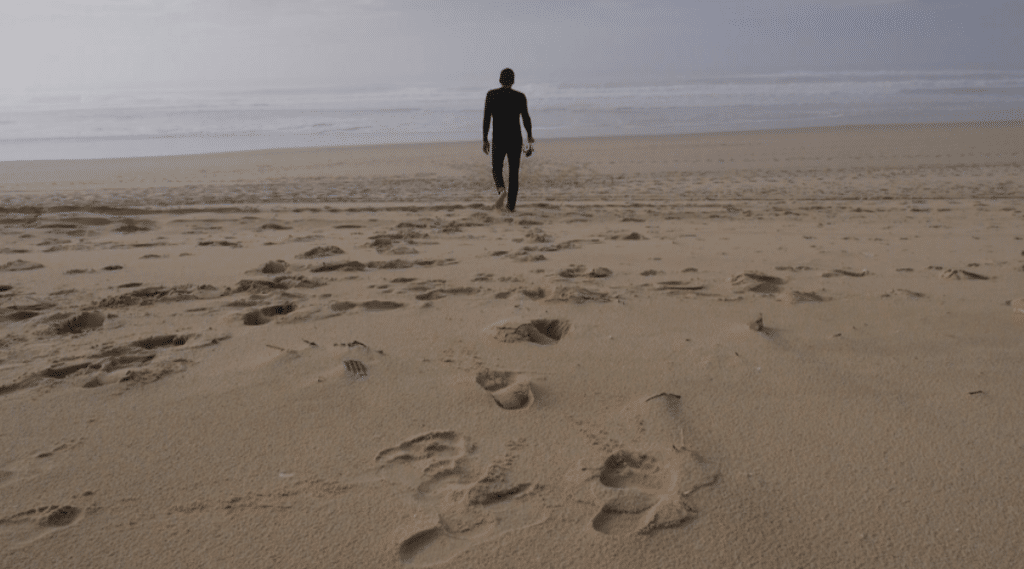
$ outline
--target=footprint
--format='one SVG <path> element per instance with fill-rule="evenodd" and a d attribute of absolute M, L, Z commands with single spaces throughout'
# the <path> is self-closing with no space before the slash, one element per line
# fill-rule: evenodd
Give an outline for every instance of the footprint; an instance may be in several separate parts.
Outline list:
<path fill-rule="evenodd" d="M 839 276 L 862 277 L 871 273 L 865 269 L 858 270 L 844 269 L 835 269 L 831 271 L 824 272 L 821 276 L 827 278 Z"/>
<path fill-rule="evenodd" d="M 527 341 L 543 345 L 554 344 L 564 337 L 568 332 L 570 326 L 568 321 L 558 320 L 538 319 L 513 327 L 502 327 L 498 329 L 497 339 L 507 343 Z"/>
<path fill-rule="evenodd" d="M 346 371 L 357 379 L 365 378 L 369 373 L 365 364 L 357 360 L 345 360 L 344 364 Z"/>
<path fill-rule="evenodd" d="M 0 320 L 13 321 L 24 321 L 38 316 L 41 312 L 33 310 L 17 309 L 3 309 L 0 313 Z"/>
<path fill-rule="evenodd" d="M 0 271 L 23 271 L 39 269 L 44 267 L 44 265 L 38 263 L 26 261 L 20 259 L 11 261 L 0 266 Z"/>
<path fill-rule="evenodd" d="M 603 302 L 607 302 L 611 301 L 611 297 L 608 293 L 575 286 L 564 287 L 560 286 L 555 291 L 551 298 L 552 301 L 565 301 L 580 304 L 590 301 Z"/>
<path fill-rule="evenodd" d="M 636 445 L 612 452 L 599 464 L 582 461 L 569 476 L 570 481 L 589 492 L 580 499 L 600 507 L 590 522 L 592 529 L 607 535 L 632 534 L 645 534 L 682 525 L 697 516 L 697 511 L 685 499 L 698 490 L 715 484 L 719 477 L 717 469 L 703 460 L 699 455 L 683 446 L 680 395 L 661 393 L 635 402 L 624 409 L 626 431 Z"/>
<path fill-rule="evenodd" d="M 521 292 L 525 297 L 534 300 L 539 300 L 545 297 L 546 293 L 545 289 L 541 287 L 538 287 L 530 289 L 522 289 Z"/>
<path fill-rule="evenodd" d="M 76 316 L 59 322 L 52 326 L 52 332 L 55 334 L 75 334 L 98 328 L 102 326 L 105 320 L 105 316 L 100 312 L 84 312 Z"/>
<path fill-rule="evenodd" d="M 482 388 L 488 391 L 498 406 L 508 410 L 516 410 L 528 407 L 534 402 L 534 396 L 530 382 L 522 378 L 517 378 L 518 374 L 506 371 L 505 372 L 486 370 L 477 373 L 476 381 Z"/>
<path fill-rule="evenodd" d="M 260 325 L 268 323 L 272 317 L 287 314 L 293 312 L 298 306 L 293 303 L 288 303 L 284 304 L 267 307 L 247 313 L 243 317 L 243 323 L 246 325 Z"/>
<path fill-rule="evenodd" d="M 305 259 L 309 259 L 320 258 L 344 254 L 343 250 L 336 246 L 330 245 L 332 246 L 319 246 L 296 256 L 296 258 Z"/>
<path fill-rule="evenodd" d="M 20 545 L 26 544 L 73 524 L 81 518 L 83 513 L 81 509 L 75 506 L 66 505 L 62 506 L 49 506 L 37 508 L 16 514 L 0 520 L 0 537 L 3 541 Z"/>
<path fill-rule="evenodd" d="M 251 326 L 267 324 L 270 320 L 270 318 L 262 313 L 262 311 L 258 310 L 247 313 L 243 317 L 243 324 Z"/>
<path fill-rule="evenodd" d="M 658 283 L 658 290 L 663 291 L 690 291 L 701 290 L 705 288 L 705 284 L 691 279 L 692 280 L 681 281 L 675 280 L 669 281 L 665 281 Z"/>
<path fill-rule="evenodd" d="M 591 474 L 590 484 L 593 497 L 600 503 L 600 509 L 591 520 L 591 526 L 598 532 L 611 535 L 622 534 L 648 534 L 655 531 L 679 526 L 695 517 L 698 512 L 684 500 L 698 489 L 717 483 L 718 474 L 694 453 L 684 449 L 666 449 L 657 451 L 620 450 L 606 458 L 604 465 Z"/>
<path fill-rule="evenodd" d="M 493 527 L 484 526 L 471 531 L 461 532 L 449 530 L 442 520 L 438 526 L 417 533 L 402 542 L 399 548 L 399 556 L 404 563 L 414 566 L 430 566 L 445 562 L 468 550 L 480 540 L 485 540 L 493 535 Z"/>
<path fill-rule="evenodd" d="M 608 457 L 600 473 L 599 480 L 605 486 L 612 488 L 639 488 L 655 490 L 664 488 L 667 483 L 666 475 L 658 461 L 653 455 L 639 452 L 622 450 L 615 453 Z"/>
<path fill-rule="evenodd" d="M 647 494 L 632 494 L 610 500 L 593 519 L 591 523 L 593 528 L 603 534 L 614 535 L 633 533 L 641 533 L 641 529 L 649 526 L 645 518 L 649 516 L 657 502 L 657 498 Z M 683 524 L 689 516 L 679 518 L 678 523 Z"/>
<path fill-rule="evenodd" d="M 472 451 L 472 447 L 465 438 L 452 431 L 434 431 L 409 439 L 398 446 L 381 451 L 375 459 L 380 476 L 392 482 L 399 483 L 423 493 L 428 493 L 437 487 L 449 482 L 467 481 L 468 472 L 460 462 Z"/>
<path fill-rule="evenodd" d="M 535 503 L 529 499 L 537 485 L 530 483 L 512 483 L 506 480 L 509 457 L 483 470 L 483 477 L 475 473 L 468 460 L 475 450 L 466 438 L 452 431 L 435 431 L 420 435 L 380 452 L 375 460 L 379 475 L 386 480 L 405 485 L 423 505 L 434 509 L 436 521 L 432 527 L 417 530 L 398 545 L 398 556 L 404 563 L 415 566 L 430 566 L 446 562 L 475 546 L 494 539 L 506 533 L 543 522 L 547 517 L 542 504 Z"/>
<path fill-rule="evenodd" d="M 324 368 L 324 373 L 316 375 L 319 382 L 344 378 L 362 381 L 368 377 L 370 367 L 378 363 L 385 354 L 382 350 L 373 349 L 358 340 L 353 342 L 335 344 L 331 347 L 325 347 L 326 351 L 317 357 L 326 358 L 322 361 L 331 362 Z M 313 347 L 318 347 L 316 343 L 305 341 Z"/>
<path fill-rule="evenodd" d="M 275 274 L 284 273 L 288 269 L 289 265 L 285 260 L 273 260 L 265 263 L 259 270 L 261 272 L 265 274 Z"/>
<path fill-rule="evenodd" d="M 374 300 L 362 303 L 362 306 L 369 311 L 379 311 L 396 309 L 404 306 L 402 303 L 390 301 L 384 301 Z"/>
<path fill-rule="evenodd" d="M 587 271 L 585 265 L 573 264 L 558 273 L 560 277 L 567 278 L 573 278 L 581 276 Z"/>
<path fill-rule="evenodd" d="M 149 350 L 153 350 L 161 347 L 172 346 L 183 346 L 188 340 L 191 335 L 160 335 L 146 338 L 132 342 L 131 345 L 137 347 Z"/>
<path fill-rule="evenodd" d="M 359 305 L 355 303 L 346 301 L 339 301 L 331 304 L 330 307 L 331 310 L 337 312 L 344 312 L 352 309 Z"/>
<path fill-rule="evenodd" d="M 782 278 L 768 275 L 756 272 L 747 272 L 734 276 L 731 280 L 732 285 L 736 288 L 736 292 L 749 292 L 771 294 L 777 293 L 780 290 L 779 286 L 785 282 Z"/>
<path fill-rule="evenodd" d="M 988 280 L 990 277 L 964 270 L 956 269 L 949 269 L 942 273 L 941 277 L 945 279 L 964 280 Z"/>
<path fill-rule="evenodd" d="M 906 289 L 894 289 L 881 295 L 882 298 L 888 298 L 917 299 L 924 298 L 927 296 L 923 293 L 913 291 Z"/>
<path fill-rule="evenodd" d="M 44 370 L 40 373 L 42 376 L 55 379 L 63 379 L 81 370 L 88 369 L 100 369 L 101 363 L 90 361 L 85 361 L 58 367 L 51 367 Z"/>
<path fill-rule="evenodd" d="M 59 507 L 51 507 L 45 512 L 45 516 L 39 520 L 39 525 L 43 527 L 63 527 L 69 525 L 79 518 L 81 514 L 81 510 L 74 506 L 61 506 Z"/>
<path fill-rule="evenodd" d="M 519 500 L 520 494 L 490 506 L 477 506 L 438 514 L 438 521 L 436 526 L 413 534 L 399 545 L 398 552 L 400 559 L 408 565 L 419 567 L 432 566 L 447 562 L 474 547 L 495 539 L 507 533 L 542 523 L 548 518 L 542 506 Z"/>
<path fill-rule="evenodd" d="M 808 292 L 796 291 L 794 290 L 787 293 L 786 298 L 789 303 L 794 304 L 805 302 L 822 302 L 826 300 L 826 298 L 815 292 Z"/>
<path fill-rule="evenodd" d="M 696 517 L 696 512 L 684 501 L 665 496 L 652 505 L 645 507 L 648 497 L 644 497 L 636 502 L 621 498 L 608 502 L 592 521 L 592 526 L 595 530 L 608 535 L 629 534 L 647 535 L 656 531 L 678 527 Z"/>
<path fill-rule="evenodd" d="M 446 297 L 444 293 L 439 290 L 435 290 L 417 295 L 414 297 L 418 300 L 428 301 L 434 300 Z"/>
<path fill-rule="evenodd" d="M 468 494 L 468 503 L 472 505 L 478 505 L 487 506 L 499 503 L 516 498 L 534 489 L 535 485 L 530 483 L 510 484 L 499 481 L 493 481 L 485 479 L 477 482 L 470 490 Z"/>
<path fill-rule="evenodd" d="M 272 306 L 261 309 L 261 313 L 267 316 L 275 316 L 288 314 L 294 311 L 297 307 L 297 305 L 293 303 L 287 303 L 285 304 Z"/>

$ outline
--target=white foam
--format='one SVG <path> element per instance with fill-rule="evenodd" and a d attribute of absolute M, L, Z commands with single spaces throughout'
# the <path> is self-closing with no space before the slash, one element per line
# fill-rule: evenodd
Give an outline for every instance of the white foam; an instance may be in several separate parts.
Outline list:
<path fill-rule="evenodd" d="M 484 94 L 489 87 L 414 86 L 391 89 L 155 89 L 128 91 L 67 91 L 0 93 L 0 160 L 135 156 L 211 152 L 268 148 L 463 140 L 476 140 L 479 134 Z M 1024 72 L 946 71 L 918 72 L 878 72 L 766 74 L 684 80 L 664 85 L 596 85 L 516 84 L 528 96 L 535 129 L 548 137 L 564 137 L 678 133 L 897 122 L 929 122 L 1021 118 Z"/>

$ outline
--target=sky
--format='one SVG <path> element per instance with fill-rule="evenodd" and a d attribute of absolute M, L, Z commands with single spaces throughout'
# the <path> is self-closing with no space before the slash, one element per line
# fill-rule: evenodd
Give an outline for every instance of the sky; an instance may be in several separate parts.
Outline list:
<path fill-rule="evenodd" d="M 326 87 L 349 89 L 373 89 L 403 86 L 496 86 L 501 68 L 515 68 L 518 82 L 583 85 L 668 84 L 686 79 L 722 75 L 826 71 L 1024 69 L 1024 0 L 500 0 L 34 0 L 4 3 L 0 16 L 0 91 L 172 88 L 176 89 Z"/>

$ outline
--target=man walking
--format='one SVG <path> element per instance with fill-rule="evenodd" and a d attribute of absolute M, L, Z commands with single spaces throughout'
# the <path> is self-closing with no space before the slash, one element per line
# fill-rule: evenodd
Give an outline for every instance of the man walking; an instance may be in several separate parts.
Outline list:
<path fill-rule="evenodd" d="M 485 101 L 483 131 L 483 153 L 491 152 L 493 175 L 499 197 L 494 207 L 514 213 L 518 188 L 518 172 L 523 143 L 520 127 L 520 114 L 527 133 L 529 146 L 527 152 L 528 157 L 533 150 L 532 124 L 528 113 L 526 95 L 511 88 L 514 82 L 514 72 L 507 68 L 501 71 L 499 80 L 502 87 L 488 92 Z M 506 194 L 502 171 L 506 154 L 509 162 L 509 184 Z M 487 141 L 492 115 L 494 119 L 493 146 Z M 507 197 L 507 206 L 502 206 Z"/>

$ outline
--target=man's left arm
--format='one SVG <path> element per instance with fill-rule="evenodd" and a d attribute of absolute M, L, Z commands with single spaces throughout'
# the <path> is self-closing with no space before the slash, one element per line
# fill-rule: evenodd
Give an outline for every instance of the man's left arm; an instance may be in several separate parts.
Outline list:
<path fill-rule="evenodd" d="M 523 95 L 523 107 L 521 112 L 523 124 L 528 136 L 528 143 L 533 144 L 534 140 L 532 136 L 532 123 L 528 111 L 527 100 L 525 95 Z"/>

